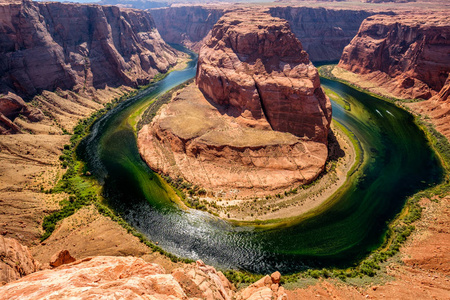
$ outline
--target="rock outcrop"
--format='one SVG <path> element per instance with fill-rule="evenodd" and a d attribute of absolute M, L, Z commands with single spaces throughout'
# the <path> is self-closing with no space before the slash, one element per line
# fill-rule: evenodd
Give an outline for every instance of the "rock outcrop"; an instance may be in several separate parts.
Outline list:
<path fill-rule="evenodd" d="M 176 7 L 153 9 L 150 12 L 155 21 L 156 26 L 162 37 L 166 42 L 184 45 L 184 46 L 197 52 L 209 37 L 209 33 L 215 24 L 225 12 L 224 8 L 208 6 L 182 6 L 180 7 Z"/>
<path fill-rule="evenodd" d="M 17 240 L 10 238 L 5 238 L 0 234 L 0 285 L 3 285 L 9 282 L 14 281 L 24 276 L 32 273 L 38 270 L 40 264 L 34 260 L 28 248 L 28 247 L 21 245 Z M 0 295 L 2 295 L 1 291 Z"/>
<path fill-rule="evenodd" d="M 395 96 L 401 98 L 417 98 L 428 99 L 439 92 L 443 87 L 450 71 L 450 26 L 447 13 L 435 14 L 405 14 L 392 16 L 384 15 L 378 15 L 367 18 L 362 24 L 357 35 L 345 49 L 339 63 L 340 67 L 363 76 L 362 78 L 383 87 Z"/>
<path fill-rule="evenodd" d="M 444 85 L 438 94 L 437 94 L 428 100 L 416 103 L 409 104 L 410 107 L 417 113 L 428 116 L 433 124 L 434 124 L 436 129 L 448 139 L 450 140 L 450 73 Z"/>
<path fill-rule="evenodd" d="M 199 261 L 194 265 L 190 265 L 174 270 L 170 275 L 159 265 L 146 262 L 140 258 L 130 257 L 119 257 L 97 256 L 99 257 L 88 258 L 54 269 L 37 272 L 17 281 L 8 284 L 0 288 L 0 299 L 40 299 L 51 295 L 56 298 L 65 298 L 81 299 L 94 298 L 147 299 L 163 300 L 170 299 L 174 300 L 203 299 L 209 300 L 254 299 L 274 299 L 283 300 L 288 299 L 283 289 L 271 276 L 267 276 L 241 292 L 236 293 L 232 285 L 223 274 Z"/>
<path fill-rule="evenodd" d="M 364 19 L 374 14 L 374 12 L 361 10 L 345 10 L 320 8 L 298 7 L 273 7 L 268 11 L 272 16 L 284 19 L 288 21 L 293 32 L 302 43 L 304 49 L 309 55 L 310 60 L 315 61 L 336 61 L 340 59 L 343 50 L 349 43 L 358 31 L 359 27 Z"/>
<path fill-rule="evenodd" d="M 0 86 L 0 93 L 13 92 L 23 97 L 30 97 L 43 90 L 54 90 L 58 88 L 79 91 L 91 88 L 101 88 L 124 85 L 134 86 L 146 83 L 159 72 L 164 72 L 176 63 L 178 52 L 166 44 L 161 38 L 149 13 L 143 11 L 106 6 L 24 1 L 20 3 L 0 4 Z"/>
<path fill-rule="evenodd" d="M 0 134 L 20 132 L 20 128 L 15 124 L 13 122 L 16 117 L 20 115 L 26 117 L 28 121 L 35 122 L 42 120 L 44 116 L 43 112 L 37 108 L 31 107 L 26 104 L 21 97 L 18 96 L 13 93 L 9 92 L 4 95 L 0 95 Z"/>
<path fill-rule="evenodd" d="M 64 264 L 68 264 L 73 262 L 77 260 L 76 259 L 70 255 L 69 251 L 67 250 L 61 250 L 53 255 L 50 260 L 50 266 L 53 267 L 58 267 Z"/>
<path fill-rule="evenodd" d="M 326 143 L 331 117 L 331 104 L 321 89 L 318 71 L 310 61 L 299 40 L 295 37 L 286 21 L 278 18 L 274 18 L 265 13 L 235 12 L 223 16 L 213 28 L 212 37 L 200 51 L 196 80 L 198 86 L 205 96 L 220 105 L 228 107 L 228 114 L 245 119 L 254 127 L 267 125 L 275 131 L 288 132 L 307 139 Z"/>
<path fill-rule="evenodd" d="M 327 157 L 327 138 L 331 116 L 331 105 L 321 88 L 316 68 L 311 64 L 306 53 L 290 30 L 287 22 L 264 13 L 246 11 L 224 15 L 214 27 L 211 38 L 200 52 L 196 79 L 198 88 L 193 83 L 174 96 L 171 103 L 161 111 L 151 124 L 143 127 L 138 136 L 138 144 L 141 155 L 152 169 L 175 178 L 180 177 L 221 197 L 261 196 L 268 193 L 289 189 L 296 185 L 310 183 L 322 171 Z"/>

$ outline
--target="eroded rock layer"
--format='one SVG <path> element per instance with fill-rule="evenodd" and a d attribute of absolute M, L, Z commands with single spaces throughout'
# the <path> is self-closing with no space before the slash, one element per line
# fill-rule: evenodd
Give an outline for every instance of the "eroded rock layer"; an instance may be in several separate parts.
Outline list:
<path fill-rule="evenodd" d="M 304 48 L 312 61 L 328 61 L 339 60 L 344 48 L 356 34 L 362 21 L 367 17 L 374 14 L 374 12 L 359 10 L 348 10 L 301 7 L 273 7 L 267 10 L 272 16 L 287 20 L 297 38 L 301 40 Z M 181 44 L 198 52 L 203 44 L 209 39 L 210 32 L 216 22 L 228 11 L 234 10 L 221 6 L 187 6 L 152 9 L 151 13 L 154 18 L 157 27 L 165 42 Z"/>
<path fill-rule="evenodd" d="M 5 238 L 0 234 L 0 286 L 12 281 L 19 279 L 19 278 L 37 271 L 39 267 L 39 263 L 33 259 L 28 247 L 21 245 L 17 240 L 10 238 Z"/>
<path fill-rule="evenodd" d="M 397 97 L 404 98 L 418 98 L 427 99 L 438 93 L 442 89 L 450 71 L 450 26 L 448 15 L 436 13 L 432 15 L 426 14 L 405 14 L 392 16 L 384 15 L 371 16 L 362 23 L 358 33 L 349 45 L 345 48 L 338 66 L 363 76 L 365 80 L 369 80 L 383 87 Z"/>
<path fill-rule="evenodd" d="M 246 11 L 227 14 L 214 26 L 211 38 L 200 52 L 196 80 L 198 88 L 193 84 L 180 91 L 151 123 L 143 127 L 138 136 L 138 144 L 141 155 L 152 169 L 175 178 L 180 177 L 219 195 L 228 197 L 239 196 L 261 195 L 290 188 L 296 185 L 308 183 L 315 179 L 323 169 L 327 156 L 327 137 L 331 116 L 331 104 L 321 89 L 317 70 L 310 62 L 306 53 L 290 30 L 287 22 L 264 13 Z"/>
<path fill-rule="evenodd" d="M 89 88 L 105 88 L 105 86 L 112 86 L 146 84 L 157 72 L 164 72 L 177 61 L 177 52 L 166 44 L 161 38 L 150 15 L 146 12 L 109 6 L 51 3 L 42 3 L 26 1 L 20 3 L 0 4 L 0 68 L 0 93 L 13 92 L 22 96 L 32 96 L 43 90 L 65 89 L 78 90 Z"/>
<path fill-rule="evenodd" d="M 223 274 L 199 261 L 195 264 L 189 265 L 174 270 L 169 274 L 159 265 L 146 262 L 140 258 L 130 257 L 125 257 L 97 256 L 99 257 L 88 258 L 50 270 L 46 270 L 34 273 L 22 279 L 0 287 L 0 299 L 40 299 L 44 298 L 73 299 L 146 299 L 163 300 L 170 299 L 174 300 L 205 299 L 209 300 L 254 299 L 273 299 L 286 300 L 288 296 L 284 293 L 284 288 L 279 286 L 280 278 L 280 273 L 276 272 L 270 276 L 266 276 L 237 294 L 232 285 Z"/>
<path fill-rule="evenodd" d="M 225 9 L 220 7 L 200 6 L 183 6 L 179 7 L 176 7 L 153 9 L 150 12 L 161 35 L 165 41 L 169 43 L 182 44 L 188 48 L 198 52 L 202 46 L 209 37 L 209 34 L 214 25 L 224 13 Z"/>
<path fill-rule="evenodd" d="M 349 43 L 356 34 L 362 21 L 369 16 L 374 14 L 373 12 L 361 10 L 338 10 L 322 8 L 294 7 L 272 7 L 269 11 L 272 16 L 281 18 L 288 21 L 294 33 L 302 43 L 304 49 L 309 55 L 311 61 L 335 61 L 340 59 L 343 50 Z"/>

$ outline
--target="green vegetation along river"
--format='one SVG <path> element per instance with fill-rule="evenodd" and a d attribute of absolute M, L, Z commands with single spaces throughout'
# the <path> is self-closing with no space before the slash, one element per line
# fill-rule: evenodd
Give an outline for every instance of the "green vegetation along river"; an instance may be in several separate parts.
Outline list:
<path fill-rule="evenodd" d="M 428 144 L 424 134 L 416 125 L 411 115 L 391 104 L 374 98 L 338 82 L 323 79 L 322 84 L 333 93 L 345 99 L 345 105 L 333 104 L 333 118 L 353 132 L 360 142 L 363 152 L 364 161 L 357 171 L 350 176 L 346 186 L 311 214 L 285 223 L 270 226 L 240 226 L 220 219 L 205 212 L 180 208 L 173 200 L 175 196 L 171 188 L 147 167 L 140 157 L 136 144 L 136 137 L 129 117 L 145 103 L 151 103 L 152 99 L 195 75 L 195 60 L 184 71 L 175 71 L 137 96 L 119 105 L 95 123 L 89 136 L 83 140 L 77 150 L 78 155 L 86 162 L 89 169 L 104 187 L 103 193 L 110 206 L 129 223 L 168 252 L 184 257 L 203 260 L 209 264 L 225 268 L 235 268 L 260 273 L 266 273 L 276 270 L 286 273 L 299 271 L 307 267 L 349 266 L 364 257 L 367 253 L 381 245 L 389 222 L 400 212 L 408 196 L 441 181 L 443 172 L 438 160 Z"/>

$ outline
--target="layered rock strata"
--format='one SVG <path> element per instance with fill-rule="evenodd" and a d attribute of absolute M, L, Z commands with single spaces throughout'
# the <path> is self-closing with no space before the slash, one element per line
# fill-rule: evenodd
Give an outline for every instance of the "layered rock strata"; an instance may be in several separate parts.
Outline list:
<path fill-rule="evenodd" d="M 265 13 L 236 12 L 225 15 L 213 28 L 212 37 L 200 51 L 196 80 L 199 88 L 207 98 L 219 105 L 226 106 L 228 114 L 246 120 L 251 127 L 271 128 L 276 131 L 289 132 L 299 137 L 326 143 L 331 115 L 331 104 L 321 89 L 318 71 L 310 61 L 300 42 L 291 31 L 287 21 L 271 17 Z"/>
<path fill-rule="evenodd" d="M 67 89 L 79 91 L 91 88 L 101 88 L 124 85 L 134 86 L 147 83 L 157 72 L 164 72 L 176 63 L 178 52 L 167 45 L 161 38 L 149 13 L 143 11 L 106 6 L 23 1 L 19 3 L 0 4 L 0 82 L 0 93 L 13 92 L 21 96 L 30 97 L 43 90 Z"/>
<path fill-rule="evenodd" d="M 150 12 L 154 19 L 159 32 L 165 41 L 169 43 L 181 44 L 188 48 L 198 52 L 209 37 L 209 33 L 215 24 L 225 12 L 225 8 L 206 6 L 182 6 L 180 7 L 176 7 L 153 9 Z"/>
<path fill-rule="evenodd" d="M 171 299 L 175 300 L 202 299 L 210 300 L 253 299 L 276 299 L 283 300 L 288 299 L 283 288 L 279 286 L 280 274 L 277 272 L 260 280 L 241 292 L 237 293 L 231 284 L 222 273 L 200 261 L 195 264 L 176 269 L 169 275 L 160 265 L 146 262 L 140 258 L 130 257 L 119 257 L 97 256 L 99 257 L 88 258 L 50 270 L 44 270 L 30 275 L 22 279 L 0 287 L 0 299 L 39 299 L 48 297 L 81 299 L 92 298 L 148 299 L 162 300 Z"/>
<path fill-rule="evenodd" d="M 450 140 L 450 74 L 446 81 L 440 92 L 428 100 L 416 103 L 408 104 L 413 110 L 421 115 L 424 115 L 429 117 L 431 121 L 435 126 L 435 128 L 449 140 Z"/>
<path fill-rule="evenodd" d="M 354 73 L 362 75 L 361 80 L 369 81 L 384 88 L 396 97 L 403 98 L 415 98 L 428 99 L 439 92 L 443 87 L 450 71 L 450 27 L 447 14 L 405 14 L 392 16 L 382 15 L 371 16 L 362 23 L 358 33 L 348 46 L 344 50 L 338 66 Z"/>
<path fill-rule="evenodd" d="M 211 38 L 200 52 L 196 80 L 198 87 L 192 84 L 177 94 L 152 122 L 139 132 L 138 143 L 141 155 L 152 169 L 175 178 L 179 177 L 221 195 L 229 197 L 238 196 L 261 195 L 289 188 L 295 185 L 311 182 L 323 169 L 327 156 L 327 137 L 331 116 L 331 103 L 321 90 L 318 74 L 300 43 L 291 32 L 287 22 L 264 13 L 241 13 L 226 14 L 214 27 Z"/>
<path fill-rule="evenodd" d="M 308 53 L 312 61 L 328 61 L 339 60 L 344 48 L 356 34 L 362 21 L 369 16 L 374 14 L 374 12 L 359 10 L 337 10 L 321 8 L 295 7 L 272 7 L 268 11 L 272 16 L 284 19 L 288 21 L 294 33 L 302 42 L 304 50 Z M 231 10 L 218 6 L 183 6 L 176 7 L 152 9 L 151 12 L 160 33 L 166 42 L 180 44 L 199 52 L 202 45 L 208 40 L 211 29 L 223 14 Z"/>
<path fill-rule="evenodd" d="M 359 27 L 364 19 L 374 14 L 374 12 L 361 10 L 340 10 L 321 8 L 295 7 L 274 7 L 269 9 L 269 13 L 273 16 L 287 20 L 298 39 L 302 42 L 303 48 L 308 54 L 312 61 L 336 61 L 340 59 L 343 50 L 349 43 L 358 31 Z"/>

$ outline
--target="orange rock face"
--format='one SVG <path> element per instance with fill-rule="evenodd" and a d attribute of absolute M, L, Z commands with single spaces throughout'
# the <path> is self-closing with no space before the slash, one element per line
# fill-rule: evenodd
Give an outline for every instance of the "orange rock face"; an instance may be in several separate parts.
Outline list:
<path fill-rule="evenodd" d="M 202 299 L 208 300 L 259 299 L 263 294 L 266 299 L 287 299 L 283 288 L 273 281 L 268 275 L 241 292 L 237 293 L 231 284 L 222 273 L 200 261 L 195 264 L 176 269 L 171 274 L 167 274 L 163 268 L 156 264 L 148 263 L 139 258 L 131 257 L 119 257 L 97 256 L 99 257 L 88 258 L 54 269 L 37 272 L 22 279 L 0 287 L 0 299 L 40 299 L 49 296 L 60 299 L 72 298 L 77 299 L 94 299 L 98 298 L 131 299 L 177 300 Z"/>
<path fill-rule="evenodd" d="M 358 33 L 348 46 L 344 49 L 339 66 L 355 73 L 369 75 L 371 81 L 383 86 L 399 98 L 417 98 L 428 99 L 440 91 L 444 85 L 450 71 L 450 27 L 447 14 L 435 14 L 431 15 L 425 14 L 406 14 L 390 16 L 384 15 L 371 16 L 362 23 Z"/>
<path fill-rule="evenodd" d="M 16 280 L 23 276 L 30 274 L 38 270 L 39 265 L 33 258 L 28 248 L 28 247 L 21 245 L 17 240 L 10 238 L 5 238 L 0 234 L 0 285 Z"/>
<path fill-rule="evenodd" d="M 326 143 L 331 117 L 331 104 L 320 87 L 320 79 L 316 69 L 309 60 L 307 54 L 302 48 L 301 44 L 291 31 L 287 21 L 263 13 L 243 11 L 230 13 L 221 18 L 213 29 L 211 38 L 200 51 L 196 80 L 199 88 L 207 97 L 220 105 L 229 107 L 228 113 L 236 117 L 241 117 L 248 120 L 250 126 L 264 126 L 266 122 L 273 130 L 292 133 L 297 136 L 316 141 Z"/>
<path fill-rule="evenodd" d="M 409 104 L 410 107 L 416 112 L 422 115 L 426 115 L 430 118 L 436 129 L 448 139 L 450 140 L 450 78 L 450 74 L 446 81 L 442 89 L 434 96 L 428 100 L 416 103 Z"/>
<path fill-rule="evenodd" d="M 327 156 L 327 138 L 331 115 L 331 104 L 321 89 L 317 70 L 309 61 L 299 42 L 291 32 L 286 21 L 258 12 L 243 19 L 244 12 L 226 14 L 215 26 L 212 37 L 200 52 L 198 69 L 196 78 L 198 89 L 193 83 L 177 94 L 172 100 L 149 125 L 143 127 L 138 136 L 138 145 L 142 157 L 153 170 L 175 178 L 179 177 L 213 192 L 217 197 L 256 196 L 282 191 L 314 180 L 323 169 Z"/>

